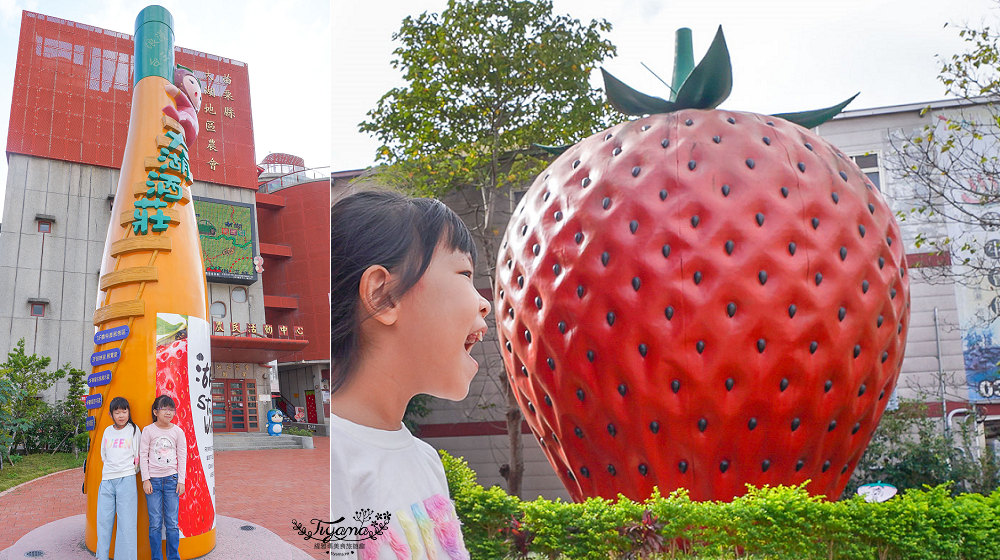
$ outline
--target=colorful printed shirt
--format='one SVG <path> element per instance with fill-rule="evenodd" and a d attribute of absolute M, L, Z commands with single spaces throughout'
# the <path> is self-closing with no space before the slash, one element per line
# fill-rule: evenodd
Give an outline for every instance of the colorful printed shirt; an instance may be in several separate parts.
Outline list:
<path fill-rule="evenodd" d="M 102 480 L 109 480 L 129 476 L 133 476 L 136 472 L 136 460 L 139 455 L 139 432 L 132 424 L 127 424 L 120 430 L 113 425 L 106 427 L 103 433 L 101 444 L 101 457 L 103 462 L 102 475 Z"/>
<path fill-rule="evenodd" d="M 140 452 L 140 466 L 143 482 L 152 477 L 158 478 L 178 474 L 178 483 L 183 484 L 185 479 L 187 452 L 186 439 L 182 429 L 172 423 L 168 429 L 160 428 L 154 423 L 147 426 L 142 430 Z"/>
<path fill-rule="evenodd" d="M 333 517 L 331 550 L 334 554 L 348 552 L 346 558 L 361 560 L 469 560 L 458 518 L 449 495 L 444 470 L 438 453 L 428 444 L 415 438 L 402 425 L 399 430 L 389 431 L 362 426 L 331 414 L 331 504 Z"/>

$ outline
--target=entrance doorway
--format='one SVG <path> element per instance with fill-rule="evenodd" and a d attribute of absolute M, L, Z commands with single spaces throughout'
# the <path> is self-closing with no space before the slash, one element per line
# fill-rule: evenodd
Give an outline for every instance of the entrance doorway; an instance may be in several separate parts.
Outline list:
<path fill-rule="evenodd" d="M 224 379 L 213 379 L 212 384 L 212 400 L 213 432 L 237 432 L 258 431 L 258 420 L 256 403 L 257 399 L 256 384 L 255 380 L 239 379 L 232 380 Z"/>

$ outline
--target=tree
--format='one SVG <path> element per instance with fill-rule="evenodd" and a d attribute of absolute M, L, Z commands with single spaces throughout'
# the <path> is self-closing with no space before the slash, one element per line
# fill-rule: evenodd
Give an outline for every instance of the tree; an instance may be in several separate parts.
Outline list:
<path fill-rule="evenodd" d="M 37 395 L 48 388 L 67 373 L 61 370 L 50 372 L 46 371 L 52 358 L 32 354 L 28 356 L 25 352 L 25 343 L 23 338 L 16 343 L 15 349 L 8 353 L 8 358 L 0 367 L 0 378 L 4 378 L 6 387 L 6 402 L 0 403 L 0 408 L 5 409 L 2 415 L 9 423 L 4 424 L 2 429 L 9 434 L 10 439 L 7 449 L 7 454 L 20 443 L 25 441 L 26 432 L 46 405 Z"/>
<path fill-rule="evenodd" d="M 494 228 L 502 204 L 512 212 L 513 192 L 529 183 L 547 165 L 546 153 L 533 144 L 566 145 L 608 126 L 613 112 L 604 104 L 600 89 L 590 87 L 589 75 L 599 62 L 615 53 L 615 47 L 601 36 L 612 28 L 606 20 L 582 22 L 567 15 L 553 15 L 552 1 L 450 0 L 445 11 L 405 18 L 393 38 L 399 45 L 390 64 L 402 72 L 406 85 L 389 90 L 358 127 L 382 142 L 376 153 L 382 180 L 415 194 L 440 197 L 455 191 L 475 193 L 473 234 L 485 252 L 486 271 L 492 287 L 492 257 L 497 253 L 498 233 Z M 503 372 L 498 380 L 507 397 L 506 419 L 512 457 L 507 475 L 509 492 L 519 494 L 523 461 L 520 456 L 522 418 Z"/>
<path fill-rule="evenodd" d="M 932 121 L 915 134 L 902 133 L 889 138 L 895 153 L 888 158 L 886 164 L 891 173 L 904 181 L 908 188 L 903 195 L 909 208 L 897 215 L 904 223 L 909 222 L 916 231 L 914 238 L 916 247 L 947 255 L 957 267 L 934 267 L 921 272 L 930 280 L 955 281 L 976 287 L 999 271 L 996 264 L 1000 249 L 986 242 L 1000 227 L 1000 134 L 1000 107 L 994 104 L 1000 97 L 1000 60 L 999 35 L 987 27 L 981 29 L 959 28 L 958 34 L 967 44 L 968 50 L 943 61 L 939 79 L 946 88 L 947 94 L 960 100 L 959 107 L 940 112 L 927 106 L 921 114 L 931 113 Z M 1000 314 L 995 310 L 987 321 Z"/>

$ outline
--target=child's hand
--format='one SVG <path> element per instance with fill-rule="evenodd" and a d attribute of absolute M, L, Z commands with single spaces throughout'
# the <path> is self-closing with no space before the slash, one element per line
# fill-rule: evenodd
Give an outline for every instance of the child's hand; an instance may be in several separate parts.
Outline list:
<path fill-rule="evenodd" d="M 183 494 L 185 490 L 185 486 L 184 483 L 178 483 L 176 486 L 176 492 L 178 496 Z"/>
<path fill-rule="evenodd" d="M 150 481 L 149 480 L 145 480 L 142 484 L 144 493 L 147 495 L 151 494 L 153 490 L 152 491 L 152 486 Z"/>

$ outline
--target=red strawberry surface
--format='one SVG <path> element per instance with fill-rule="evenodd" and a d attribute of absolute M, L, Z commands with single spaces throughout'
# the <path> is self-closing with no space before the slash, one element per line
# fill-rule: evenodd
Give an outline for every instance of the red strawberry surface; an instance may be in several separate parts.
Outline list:
<path fill-rule="evenodd" d="M 526 193 L 510 221 L 498 259 L 495 307 L 506 370 L 528 424 L 573 498 L 626 496 L 644 500 L 656 485 L 665 493 L 683 486 L 695 500 L 728 499 L 745 493 L 745 485 L 807 484 L 808 491 L 834 499 L 840 495 L 868 443 L 895 385 L 903 356 L 909 305 L 909 282 L 899 228 L 882 196 L 847 156 L 811 131 L 776 117 L 729 111 L 687 109 L 626 122 L 579 142 L 555 160 Z"/>
<path fill-rule="evenodd" d="M 185 476 L 185 492 L 180 496 L 178 523 L 183 536 L 193 536 L 202 534 L 212 529 L 215 516 L 214 507 L 201 461 L 192 412 L 187 369 L 188 359 L 187 339 L 181 339 L 164 346 L 157 346 L 156 360 L 157 366 L 157 395 L 170 395 L 177 404 L 174 421 L 184 432 L 187 445 L 187 464 Z"/>

